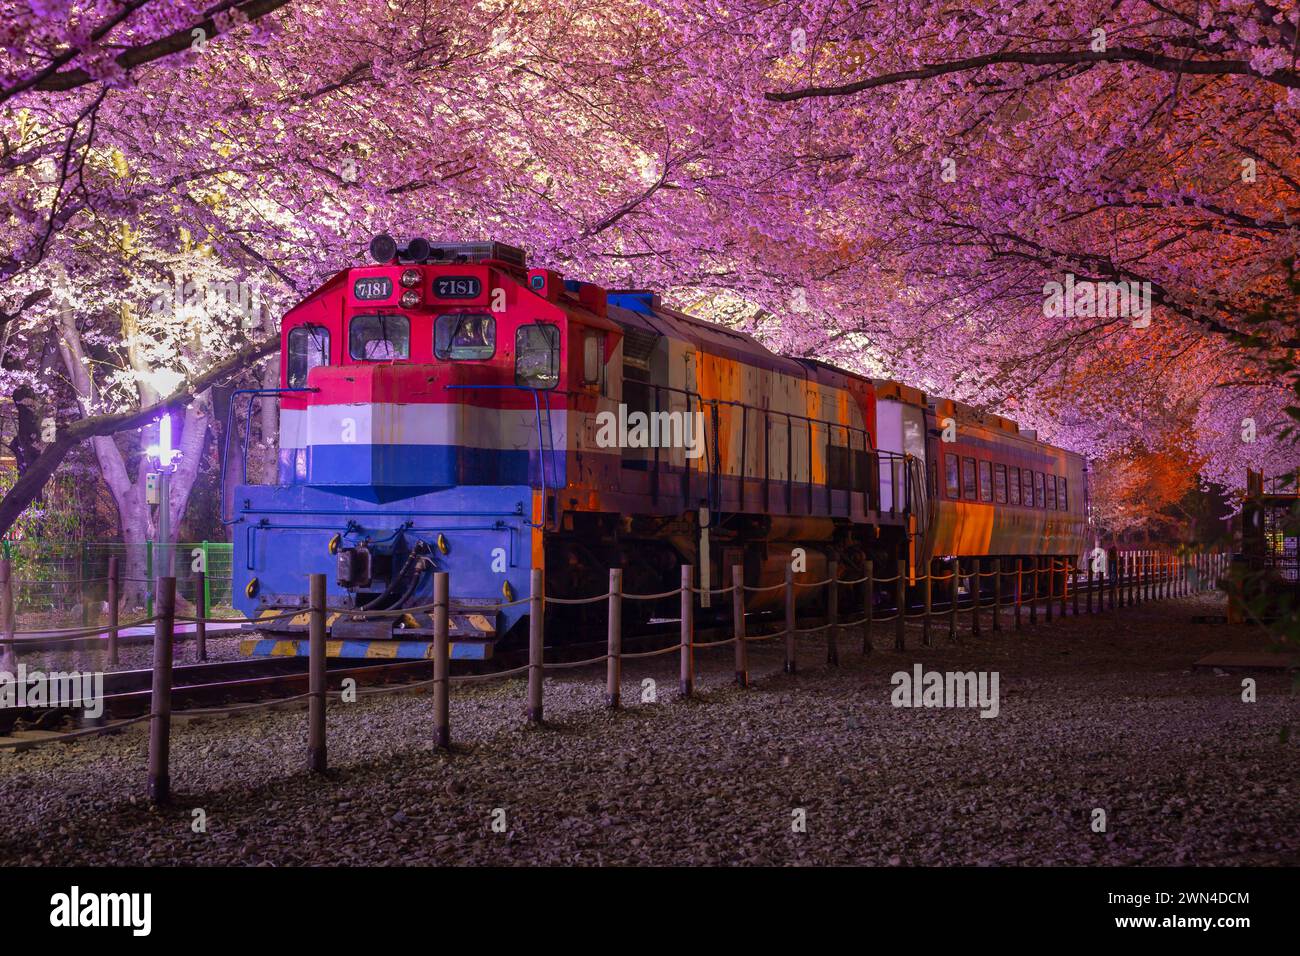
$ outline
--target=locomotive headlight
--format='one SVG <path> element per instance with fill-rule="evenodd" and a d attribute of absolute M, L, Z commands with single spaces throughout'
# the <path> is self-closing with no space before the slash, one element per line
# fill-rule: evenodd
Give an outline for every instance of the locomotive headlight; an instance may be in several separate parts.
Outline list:
<path fill-rule="evenodd" d="M 419 292 L 412 290 L 408 290 L 401 295 L 400 304 L 403 308 L 412 309 L 416 307 L 420 304 L 421 298 Z"/>
<path fill-rule="evenodd" d="M 400 276 L 400 284 L 405 288 L 413 288 L 419 285 L 421 280 L 421 272 L 417 269 L 405 269 Z"/>

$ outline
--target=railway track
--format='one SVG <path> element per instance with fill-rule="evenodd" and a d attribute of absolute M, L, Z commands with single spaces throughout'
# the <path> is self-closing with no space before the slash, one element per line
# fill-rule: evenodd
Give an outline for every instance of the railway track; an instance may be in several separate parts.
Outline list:
<path fill-rule="evenodd" d="M 296 697 L 308 691 L 307 661 L 302 658 L 258 658 L 233 661 L 176 665 L 173 670 L 172 705 L 174 714 L 183 715 L 185 711 Z M 82 727 L 148 714 L 151 702 L 152 670 L 134 669 L 103 674 L 103 713 L 95 719 L 85 718 L 81 702 L 73 701 L 69 707 L 0 707 L 0 736 L 16 732 L 66 730 L 69 719 Z M 426 681 L 433 676 L 432 660 L 386 661 L 335 659 L 328 662 L 327 687 L 337 691 L 345 678 L 355 679 L 359 686 Z M 628 653 L 665 648 L 679 641 L 679 621 L 660 618 L 624 637 L 623 650 Z M 484 675 L 515 669 L 527 663 L 527 648 L 503 648 L 489 661 L 452 661 L 453 675 Z M 546 663 L 564 664 L 599 657 L 606 649 L 602 625 L 600 639 L 575 641 L 546 647 Z M 783 616 L 777 611 L 747 613 L 747 629 L 751 637 L 784 629 Z M 696 626 L 693 640 L 703 643 L 731 636 L 731 623 L 721 614 Z M 938 624 L 952 612 L 951 600 L 931 600 L 930 618 Z M 926 611 L 924 604 L 911 599 L 905 603 L 908 623 L 918 623 Z M 973 611 L 972 594 L 967 590 L 958 597 L 956 612 L 965 616 Z M 888 620 L 896 611 L 893 603 L 877 604 L 873 614 Z M 992 614 L 991 595 L 983 594 L 980 601 L 981 614 Z M 1099 582 L 1090 590 L 1103 600 L 1106 589 Z M 825 618 L 803 619 L 800 624 L 823 625 Z M 1004 602 L 1003 612 L 1010 614 L 1011 606 Z M 1091 589 L 1079 586 L 1081 596 Z"/>
<path fill-rule="evenodd" d="M 308 678 L 305 660 L 281 658 L 179 665 L 173 669 L 172 706 L 179 712 L 189 708 L 207 708 L 305 694 Z M 74 700 L 68 706 L 0 708 L 0 734 L 10 734 L 17 730 L 51 730 L 62 727 L 69 718 L 88 727 L 100 722 L 135 717 L 150 711 L 152 671 L 148 669 L 115 671 L 103 675 L 102 714 L 96 718 L 85 718 L 83 702 Z M 381 683 L 398 679 L 416 680 L 433 673 L 430 661 L 375 662 L 338 660 L 330 662 L 327 678 L 330 689 L 337 689 L 346 676 L 357 680 L 358 684 Z"/>

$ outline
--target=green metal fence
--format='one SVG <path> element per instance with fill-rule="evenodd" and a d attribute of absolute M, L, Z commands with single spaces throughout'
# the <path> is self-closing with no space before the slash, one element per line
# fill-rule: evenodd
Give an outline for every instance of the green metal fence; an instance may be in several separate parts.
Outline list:
<path fill-rule="evenodd" d="M 140 607 L 151 615 L 156 578 L 162 574 L 167 549 L 153 541 L 131 546 L 121 542 L 90 541 L 68 542 L 28 539 L 2 542 L 3 554 L 11 559 L 16 614 L 22 619 L 62 626 L 99 622 L 106 609 L 109 557 L 118 557 L 119 598 L 124 608 Z M 232 545 L 227 542 L 204 542 L 172 544 L 178 602 L 218 616 L 234 613 L 231 604 Z M 197 594 L 196 569 L 205 568 L 205 594 Z"/>

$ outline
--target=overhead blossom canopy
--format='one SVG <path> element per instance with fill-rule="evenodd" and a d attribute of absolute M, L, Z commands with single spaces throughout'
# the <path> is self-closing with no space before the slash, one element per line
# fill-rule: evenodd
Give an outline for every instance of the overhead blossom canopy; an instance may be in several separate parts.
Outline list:
<path fill-rule="evenodd" d="M 217 2 L 0 0 L 0 210 L 0 307 L 6 315 L 6 390 L 34 383 L 54 310 L 71 299 L 83 329 L 102 342 L 105 378 L 120 384 L 130 365 L 121 346 L 123 299 L 167 281 L 176 256 L 200 246 L 222 270 L 288 304 L 338 268 L 360 261 L 374 232 L 513 241 L 535 262 L 612 285 L 650 286 L 759 335 L 775 349 L 820 357 L 1001 410 L 1064 446 L 1104 459 L 1141 446 L 1235 487 L 1249 466 L 1273 473 L 1295 466 L 1293 445 L 1277 436 L 1290 393 L 1260 362 L 1300 345 L 1292 272 L 1300 241 L 1300 82 L 1296 1 L 970 0 L 966 3 L 719 0 L 480 0 L 253 0 Z M 1118 283 L 1135 293 L 1129 304 L 1063 309 L 1052 290 Z M 256 336 L 251 328 L 179 355 L 172 365 L 185 374 Z M 62 298 L 47 294 L 58 264 L 70 278 Z"/>

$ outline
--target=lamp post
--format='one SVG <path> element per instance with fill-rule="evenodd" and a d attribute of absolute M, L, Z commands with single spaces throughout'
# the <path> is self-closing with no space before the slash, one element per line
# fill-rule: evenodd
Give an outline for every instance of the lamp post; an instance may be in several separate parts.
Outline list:
<path fill-rule="evenodd" d="M 170 414 L 165 412 L 159 420 L 159 439 L 157 444 L 149 447 L 145 452 L 158 463 L 156 490 L 158 502 L 158 519 L 156 523 L 159 541 L 160 560 L 155 562 L 155 578 L 174 577 L 172 550 L 170 540 L 170 497 L 169 492 L 170 476 L 174 469 L 174 463 L 181 453 L 172 447 L 172 427 Z"/>

